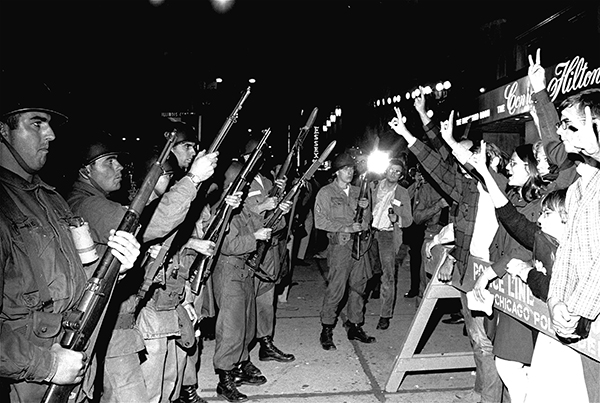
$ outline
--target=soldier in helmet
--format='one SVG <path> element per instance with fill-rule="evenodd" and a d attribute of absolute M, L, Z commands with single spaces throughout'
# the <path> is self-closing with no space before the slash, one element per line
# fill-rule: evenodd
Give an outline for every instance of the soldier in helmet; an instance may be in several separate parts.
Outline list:
<path fill-rule="evenodd" d="M 45 165 L 51 143 L 56 137 L 54 129 L 67 118 L 52 106 L 49 89 L 44 86 L 34 87 L 28 77 L 27 81 L 16 80 L 17 88 L 7 88 L 2 81 L 0 116 L 0 277 L 1 302 L 0 311 L 0 379 L 10 381 L 10 402 L 40 402 L 50 384 L 67 385 L 83 383 L 83 388 L 76 387 L 77 402 L 92 397 L 92 386 L 95 373 L 94 359 L 90 351 L 79 352 L 63 348 L 58 344 L 63 335 L 62 322 L 64 313 L 76 307 L 88 278 L 95 268 L 93 262 L 84 266 L 71 235 L 69 223 L 79 220 L 56 190 L 41 180 L 38 174 Z M 104 242 L 121 263 L 121 274 L 130 269 L 139 254 L 139 244 L 132 234 L 118 231 L 107 236 Z"/>
<path fill-rule="evenodd" d="M 338 155 L 333 161 L 332 168 L 335 175 L 333 182 L 321 188 L 317 194 L 315 204 L 315 228 L 326 231 L 329 241 L 327 264 L 329 268 L 328 284 L 323 303 L 321 314 L 322 331 L 320 337 L 320 341 L 323 349 L 328 350 L 336 349 L 333 339 L 333 330 L 336 324 L 337 314 L 340 310 L 340 304 L 347 290 L 349 291 L 347 306 L 348 321 L 344 324 L 347 328 L 347 335 L 349 340 L 357 340 L 364 343 L 375 343 L 375 338 L 367 335 L 362 328 L 364 321 L 364 292 L 367 281 L 371 276 L 368 258 L 366 254 L 355 260 L 352 256 L 352 234 L 366 230 L 371 220 L 371 214 L 368 198 L 358 199 L 359 193 L 359 188 L 351 185 L 354 172 L 355 160 L 345 152 Z M 365 209 L 362 224 L 354 222 L 355 212 L 358 206 Z"/>
<path fill-rule="evenodd" d="M 140 363 L 140 353 L 146 349 L 143 336 L 136 325 L 135 316 L 136 303 L 135 294 L 140 280 L 139 276 L 132 276 L 115 290 L 112 303 L 103 328 L 105 344 L 104 350 L 100 350 L 105 356 L 104 364 L 103 391 L 100 402 L 147 402 L 151 401 Z M 99 133 L 90 137 L 83 147 L 82 153 L 83 159 L 78 176 L 67 199 L 70 206 L 89 223 L 94 242 L 102 249 L 110 233 L 109 231 L 120 223 L 126 212 L 126 207 L 110 198 L 112 193 L 120 189 L 123 172 L 123 166 L 117 158 L 122 154 L 109 133 Z M 188 177 L 184 178 L 188 203 L 195 197 L 198 184 L 212 175 L 217 157 L 216 153 L 208 155 L 201 154 L 195 159 Z M 165 205 L 167 199 L 156 208 L 165 222 L 160 222 L 163 231 L 153 230 L 146 230 L 142 238 L 145 243 L 169 232 L 164 227 L 171 225 L 172 230 L 175 220 L 183 221 L 186 211 L 180 203 L 174 208 L 175 204 Z M 154 218 L 147 226 L 159 227 L 158 218 Z"/>
<path fill-rule="evenodd" d="M 255 277 L 255 295 L 257 315 L 256 322 L 256 337 L 260 345 L 259 352 L 259 361 L 293 362 L 295 358 L 294 354 L 282 352 L 274 343 L 273 339 L 275 327 L 275 282 L 267 282 Z M 292 202 L 279 202 L 276 197 L 269 196 L 274 185 L 285 189 L 285 180 L 276 180 L 275 184 L 261 173 L 257 173 L 250 184 L 249 191 L 245 202 L 245 206 L 264 220 L 269 211 L 279 208 L 286 214 L 291 210 Z M 283 253 L 287 253 L 285 235 L 286 237 L 284 217 L 275 229 L 269 248 L 260 268 L 274 278 L 278 278 L 283 260 Z M 253 138 L 246 143 L 242 159 L 247 160 L 258 144 L 258 140 Z"/>

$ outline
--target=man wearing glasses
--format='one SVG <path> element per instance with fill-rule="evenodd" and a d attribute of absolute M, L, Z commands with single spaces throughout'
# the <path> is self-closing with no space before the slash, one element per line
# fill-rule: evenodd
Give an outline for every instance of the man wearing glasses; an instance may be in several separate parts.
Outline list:
<path fill-rule="evenodd" d="M 600 88 L 584 90 L 572 95 L 562 102 L 558 112 L 550 100 L 546 91 L 545 72 L 540 63 L 540 52 L 538 48 L 535 62 L 530 55 L 528 75 L 534 93 L 532 97 L 540 123 L 540 132 L 549 161 L 564 170 L 574 163 L 567 155 L 574 157 L 578 176 L 568 187 L 565 206 L 568 216 L 566 232 L 557 251 L 550 284 L 547 303 L 552 319 L 552 326 L 557 335 L 565 339 L 575 341 L 587 337 L 586 330 L 597 325 L 597 319 L 600 312 L 600 261 L 597 256 L 600 245 L 600 232 L 597 228 L 600 217 L 600 146 L 598 136 L 600 124 Z M 582 364 L 589 401 L 600 401 L 600 363 L 582 354 Z M 561 363 L 557 360 L 554 372 L 561 373 Z"/>
<path fill-rule="evenodd" d="M 389 326 L 390 320 L 393 315 L 393 311 L 396 294 L 396 258 L 403 241 L 403 229 L 411 225 L 413 221 L 409 194 L 407 189 L 401 186 L 398 182 L 404 174 L 404 163 L 399 159 L 392 159 L 384 174 L 383 179 L 377 183 L 372 183 L 373 217 L 372 228 L 374 239 L 371 247 L 376 249 L 372 252 L 377 252 L 382 265 L 381 290 L 381 311 L 377 329 L 386 330 Z"/>

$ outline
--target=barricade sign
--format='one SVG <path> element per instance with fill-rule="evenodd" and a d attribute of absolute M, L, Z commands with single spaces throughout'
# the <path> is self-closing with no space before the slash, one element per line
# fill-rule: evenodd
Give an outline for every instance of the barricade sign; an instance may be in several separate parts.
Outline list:
<path fill-rule="evenodd" d="M 397 392 L 406 372 L 415 371 L 474 368 L 475 364 L 472 350 L 465 352 L 444 352 L 424 354 L 414 354 L 438 300 L 444 298 L 460 298 L 460 291 L 449 284 L 438 281 L 438 271 L 445 261 L 451 248 L 438 245 L 432 249 L 432 260 L 434 268 L 428 271 L 433 275 L 425 291 L 421 302 L 414 317 L 400 351 L 396 358 L 385 388 L 386 392 Z"/>
<path fill-rule="evenodd" d="M 546 303 L 534 296 L 527 284 L 517 277 L 507 273 L 501 278 L 497 279 L 490 283 L 488 289 L 494 296 L 494 307 L 535 329 L 557 340 L 556 335 L 552 328 L 549 312 Z M 567 344 L 572 348 L 579 352 L 588 356 L 596 361 L 600 361 L 600 324 L 594 320 L 588 337 L 578 342 Z M 453 282 L 454 286 L 463 292 L 472 290 L 476 279 L 485 268 L 490 266 L 490 262 L 470 256 L 462 285 Z"/>

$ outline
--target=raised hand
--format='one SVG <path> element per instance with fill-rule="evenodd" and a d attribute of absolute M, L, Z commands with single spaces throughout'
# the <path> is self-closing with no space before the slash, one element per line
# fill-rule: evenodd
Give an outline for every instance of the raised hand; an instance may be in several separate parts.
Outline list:
<path fill-rule="evenodd" d="M 389 122 L 388 123 L 393 130 L 398 134 L 406 138 L 408 136 L 412 136 L 406 127 L 402 119 L 402 114 L 399 107 L 394 107 L 394 110 L 396 114 L 396 117 L 395 117 Z"/>
<path fill-rule="evenodd" d="M 419 86 L 419 94 L 414 100 L 414 106 L 417 112 L 421 115 L 421 114 L 425 114 L 426 116 L 425 101 L 425 96 L 423 91 L 423 87 Z"/>
<path fill-rule="evenodd" d="M 536 58 L 535 63 L 531 55 L 528 55 L 529 64 L 528 71 L 528 75 L 530 83 L 535 93 L 542 91 L 546 88 L 545 73 L 544 69 L 540 63 L 540 49 L 538 48 L 536 52 Z"/>
<path fill-rule="evenodd" d="M 441 122 L 441 134 L 442 138 L 449 144 L 452 144 L 456 142 L 453 137 L 454 112 L 454 110 L 453 109 L 450 113 L 449 118 L 448 120 Z"/>
<path fill-rule="evenodd" d="M 480 148 L 478 152 L 473 154 L 468 161 L 477 171 L 483 175 L 487 174 L 486 155 L 486 142 L 482 139 L 480 143 Z"/>

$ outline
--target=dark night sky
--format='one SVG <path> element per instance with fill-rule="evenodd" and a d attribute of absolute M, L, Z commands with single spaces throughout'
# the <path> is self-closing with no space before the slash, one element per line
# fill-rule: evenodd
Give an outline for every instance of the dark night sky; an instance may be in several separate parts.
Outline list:
<path fill-rule="evenodd" d="M 142 0 L 103 1 L 1 0 L 0 48 L 3 52 L 0 65 L 5 72 L 26 72 L 48 83 L 55 90 L 65 94 L 66 105 L 79 133 L 92 126 L 100 126 L 113 133 L 130 136 L 151 130 L 151 117 L 161 111 L 204 105 L 207 131 L 217 131 L 236 103 L 251 76 L 257 80 L 234 128 L 239 136 L 250 126 L 259 129 L 279 125 L 297 127 L 307 120 L 299 114 L 320 107 L 317 123 L 321 125 L 337 104 L 348 113 L 345 121 L 350 123 L 361 108 L 391 85 L 399 91 L 427 80 L 449 79 L 457 82 L 470 80 L 475 87 L 486 77 L 480 72 L 494 68 L 489 44 L 493 41 L 481 26 L 499 18 L 506 19 L 507 33 L 519 33 L 543 20 L 565 4 L 545 1 L 362 0 L 280 0 L 276 1 L 236 0 L 226 13 L 217 13 L 208 0 L 166 0 L 157 6 Z M 206 91 L 200 96 L 203 83 L 212 81 L 216 76 L 225 79 L 216 91 Z"/>

